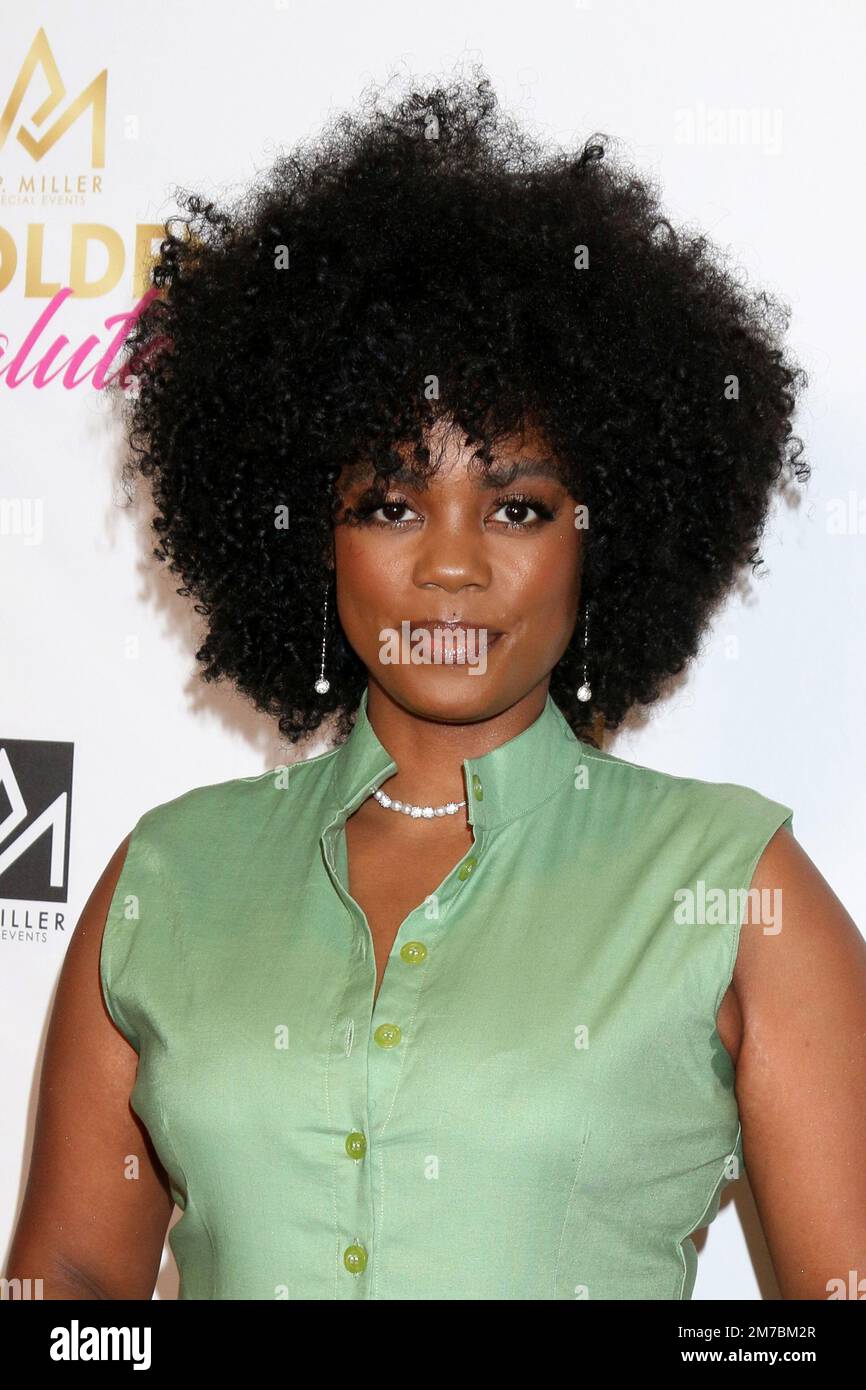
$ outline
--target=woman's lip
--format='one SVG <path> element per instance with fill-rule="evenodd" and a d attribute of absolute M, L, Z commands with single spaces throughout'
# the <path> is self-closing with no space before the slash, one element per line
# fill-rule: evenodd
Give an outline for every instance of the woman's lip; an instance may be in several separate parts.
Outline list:
<path fill-rule="evenodd" d="M 473 652 L 476 657 L 482 654 L 486 657 L 487 652 L 492 648 L 503 634 L 499 632 L 492 633 L 482 639 L 474 640 L 470 637 L 466 638 L 462 629 L 455 630 L 459 634 L 450 646 L 446 644 L 443 651 L 442 664 L 446 665 L 463 666 L 475 663 L 471 659 Z"/>
<path fill-rule="evenodd" d="M 474 624 L 458 625 L 432 620 L 419 623 L 404 619 L 400 625 L 400 638 L 405 660 L 425 664 L 465 667 L 469 666 L 482 672 L 486 669 L 486 655 L 506 633 Z M 380 640 L 394 630 L 382 629 Z M 428 640 L 419 646 L 422 633 Z"/>
<path fill-rule="evenodd" d="M 486 627 L 482 624 L 457 622 L 446 622 L 434 620 L 418 622 L 414 621 L 410 623 L 411 630 L 420 629 L 432 631 L 438 628 L 454 632 L 477 633 L 486 633 L 488 641 L 505 634 L 500 630 Z"/>

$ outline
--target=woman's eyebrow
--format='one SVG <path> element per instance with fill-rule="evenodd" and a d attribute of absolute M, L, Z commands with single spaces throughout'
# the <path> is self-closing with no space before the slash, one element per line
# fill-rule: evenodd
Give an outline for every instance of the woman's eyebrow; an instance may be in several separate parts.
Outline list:
<path fill-rule="evenodd" d="M 482 490 L 509 486 L 519 479 L 530 477 L 546 477 L 558 482 L 563 482 L 561 465 L 553 458 L 538 459 L 521 457 L 509 464 L 503 463 L 495 465 L 485 474 L 480 474 L 473 479 L 476 489 Z M 422 491 L 427 490 L 428 481 L 410 467 L 401 467 L 389 476 L 389 484 L 409 486 Z M 372 482 L 373 475 L 371 470 L 364 480 Z"/>
<path fill-rule="evenodd" d="M 480 488 L 509 486 L 518 479 L 530 477 L 546 477 L 558 482 L 563 482 L 562 468 L 559 462 L 552 458 L 537 459 L 521 457 L 510 464 L 501 464 L 494 467 L 486 476 L 478 479 L 477 484 Z"/>

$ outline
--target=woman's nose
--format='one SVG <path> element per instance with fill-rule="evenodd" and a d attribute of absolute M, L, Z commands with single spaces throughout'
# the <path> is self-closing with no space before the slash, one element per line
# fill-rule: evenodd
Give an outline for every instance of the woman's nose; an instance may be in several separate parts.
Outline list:
<path fill-rule="evenodd" d="M 456 589 L 470 584 L 486 587 L 491 577 L 491 569 L 482 534 L 474 527 L 452 523 L 447 528 L 429 527 L 419 539 L 419 547 L 414 558 L 413 577 L 416 584 L 437 584 L 443 588 Z"/>

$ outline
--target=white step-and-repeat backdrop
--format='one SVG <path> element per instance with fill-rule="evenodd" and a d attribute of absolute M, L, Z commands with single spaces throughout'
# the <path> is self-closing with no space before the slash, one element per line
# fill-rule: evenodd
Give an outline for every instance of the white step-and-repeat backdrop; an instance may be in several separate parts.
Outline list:
<path fill-rule="evenodd" d="M 866 923 L 866 743 L 863 605 L 866 588 L 866 485 L 863 480 L 863 259 L 862 110 L 854 82 L 841 80 L 839 62 L 864 48 L 864 10 L 838 0 L 818 6 L 774 0 L 695 4 L 670 0 L 541 0 L 531 6 L 444 0 L 437 4 L 197 0 L 152 0 L 145 6 L 42 0 L 3 7 L 0 52 L 0 561 L 2 565 L 0 757 L 0 1018 L 3 1064 L 0 1076 L 0 1250 L 5 1251 L 24 1189 L 48 1012 L 70 933 L 101 868 L 143 811 L 194 786 L 261 771 L 288 757 L 274 729 L 229 690 L 201 684 L 194 658 L 201 622 L 151 555 L 146 498 L 128 507 L 118 482 L 124 442 L 103 390 L 128 315 L 146 289 L 146 258 L 180 184 L 216 194 L 237 192 L 275 155 L 400 66 L 419 75 L 447 73 L 460 58 L 482 60 L 503 104 L 552 139 L 572 147 L 596 129 L 623 139 L 634 161 L 661 180 L 668 212 L 728 245 L 750 279 L 782 295 L 792 305 L 791 347 L 811 378 L 797 423 L 814 474 L 798 505 L 778 502 L 763 543 L 766 566 L 720 612 L 696 666 L 643 725 L 632 724 L 606 744 L 612 752 L 671 772 L 748 785 L 793 807 L 798 837 L 860 926 Z M 695 1298 L 778 1297 L 746 1181 L 731 1188 L 700 1252 Z M 156 1297 L 174 1298 L 177 1274 L 167 1252 Z M 28 799 L 25 840 L 14 802 L 25 782 Z"/>

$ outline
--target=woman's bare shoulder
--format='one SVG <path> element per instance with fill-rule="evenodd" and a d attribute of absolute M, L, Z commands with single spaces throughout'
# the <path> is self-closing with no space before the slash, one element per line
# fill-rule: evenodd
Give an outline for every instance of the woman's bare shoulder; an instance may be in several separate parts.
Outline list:
<path fill-rule="evenodd" d="M 835 1279 L 844 1279 L 849 1269 L 866 1269 L 866 1167 L 861 1160 L 866 1142 L 866 942 L 849 913 L 810 857 L 789 830 L 781 828 L 771 838 L 755 867 L 750 908 L 742 926 L 733 982 L 742 1016 L 742 1040 L 736 1068 L 736 1091 L 743 1132 L 744 1159 L 784 1298 L 828 1298 Z"/>
<path fill-rule="evenodd" d="M 34 1139 L 26 1190 L 9 1255 L 7 1278 L 42 1278 L 45 1298 L 147 1298 L 152 1294 L 173 1202 L 164 1173 L 147 1134 L 129 1103 L 137 1072 L 138 1055 L 111 1020 L 102 993 L 99 966 L 103 932 L 131 838 L 131 831 L 114 850 L 85 904 L 67 947 L 51 1013 L 42 1065 Z"/>

